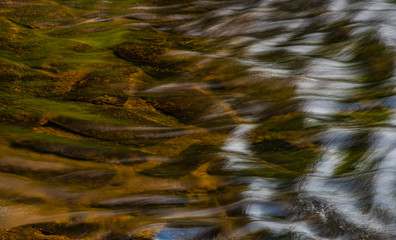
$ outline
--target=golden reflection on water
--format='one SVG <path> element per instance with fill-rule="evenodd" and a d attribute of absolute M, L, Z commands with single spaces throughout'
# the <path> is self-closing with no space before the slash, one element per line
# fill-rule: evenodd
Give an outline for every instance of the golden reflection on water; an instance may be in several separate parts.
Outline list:
<path fill-rule="evenodd" d="M 0 236 L 5 239 L 328 239 L 391 239 L 395 238 L 394 116 L 395 44 L 395 4 L 391 1 L 232 1 L 100 1 L 76 2 L 67 0 L 29 1 L 0 3 Z"/>

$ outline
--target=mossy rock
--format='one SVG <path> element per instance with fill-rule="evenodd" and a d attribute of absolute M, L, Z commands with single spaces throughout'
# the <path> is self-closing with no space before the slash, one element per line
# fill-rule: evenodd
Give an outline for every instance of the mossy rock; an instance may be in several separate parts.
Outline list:
<path fill-rule="evenodd" d="M 154 97 L 146 97 L 147 101 L 159 110 L 174 117 L 183 123 L 209 127 L 217 123 L 230 124 L 237 122 L 242 121 L 228 104 L 210 93 L 210 91 L 200 89 L 197 87 L 196 89 L 175 91 L 175 92 L 160 94 Z M 224 114 L 217 116 L 219 112 L 225 113 Z"/>
<path fill-rule="evenodd" d="M 186 149 L 181 152 L 180 153 L 177 160 L 169 163 L 165 163 L 153 168 L 143 171 L 142 173 L 152 176 L 163 177 L 171 177 L 171 178 L 184 176 L 192 172 L 201 165 L 213 158 L 211 154 L 219 150 L 215 146 L 211 145 L 194 144 L 190 146 Z"/>
<path fill-rule="evenodd" d="M 65 164 L 53 162 L 38 161 L 26 159 L 19 157 L 11 157 L 7 156 L 7 157 L 0 158 L 0 168 L 1 172 L 13 173 L 18 175 L 31 177 L 41 179 L 46 179 L 60 175 L 69 173 L 75 170 L 73 167 Z"/>
<path fill-rule="evenodd" d="M 158 57 L 159 55 L 164 53 L 166 49 L 156 46 L 133 43 L 124 43 L 119 45 L 118 45 L 113 48 L 116 54 L 123 58 L 128 60 L 132 62 L 136 62 L 142 64 L 157 64 L 159 61 Z"/>
<path fill-rule="evenodd" d="M 23 239 L 30 240 L 71 240 L 74 238 L 70 238 L 66 236 L 58 235 L 53 234 L 55 235 L 48 234 L 41 232 L 38 228 L 31 226 L 23 226 L 25 227 L 10 228 L 12 229 L 6 228 L 0 229 L 0 239 L 3 240 L 19 240 Z"/>
<path fill-rule="evenodd" d="M 179 67 L 180 63 L 168 60 L 167 60 L 161 56 L 167 51 L 167 47 L 152 45 L 137 43 L 123 43 L 123 44 L 116 46 L 113 48 L 115 55 L 121 58 L 131 62 L 141 67 L 150 75 L 154 77 L 164 78 L 173 74 L 177 72 Z"/>
<path fill-rule="evenodd" d="M 128 147 L 103 145 L 97 142 L 86 140 L 79 140 L 67 137 L 53 135 L 42 133 L 38 133 L 24 129 L 7 129 L 5 138 L 9 140 L 14 147 L 19 148 L 23 148 L 42 153 L 49 153 L 74 159 L 86 160 L 107 161 L 139 155 L 139 152 L 132 150 Z"/>

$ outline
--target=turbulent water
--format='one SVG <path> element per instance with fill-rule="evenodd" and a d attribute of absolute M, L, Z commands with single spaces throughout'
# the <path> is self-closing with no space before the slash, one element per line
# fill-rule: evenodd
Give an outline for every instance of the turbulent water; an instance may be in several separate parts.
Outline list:
<path fill-rule="evenodd" d="M 396 99 L 395 95 L 396 1 L 335 0 L 157 1 L 89 1 L 51 0 L 16 2 L 2 0 L 0 4 L 0 117 L 0 236 L 4 239 L 100 239 L 368 239 L 396 239 Z"/>

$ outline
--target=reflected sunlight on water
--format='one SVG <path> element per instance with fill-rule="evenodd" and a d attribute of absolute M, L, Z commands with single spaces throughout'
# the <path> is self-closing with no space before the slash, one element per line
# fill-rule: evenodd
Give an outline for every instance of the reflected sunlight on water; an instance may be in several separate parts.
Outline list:
<path fill-rule="evenodd" d="M 316 0 L 180 1 L 132 0 L 90 1 L 82 2 L 66 0 L 28 1 L 22 2 L 0 1 L 0 121 L 0 236 L 9 239 L 88 239 L 380 239 L 396 239 L 396 149 L 394 87 L 395 83 L 396 5 L 394 1 L 342 0 L 322 1 Z"/>

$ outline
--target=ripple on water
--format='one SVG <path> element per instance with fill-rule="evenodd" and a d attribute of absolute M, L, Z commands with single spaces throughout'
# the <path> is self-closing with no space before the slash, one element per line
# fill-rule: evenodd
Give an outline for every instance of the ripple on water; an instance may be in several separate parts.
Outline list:
<path fill-rule="evenodd" d="M 0 20 L 0 78 L 5 80 L 0 87 L 0 228 L 9 228 L 0 234 L 21 239 L 24 233 L 36 239 L 58 238 L 73 239 L 292 239 L 391 239 L 396 238 L 395 173 L 395 103 L 394 98 L 396 26 L 396 6 L 392 1 L 296 0 L 275 1 L 261 0 L 237 1 L 147 1 L 145 6 L 137 6 L 135 1 L 97 1 L 83 2 L 50 0 L 33 2 L 1 2 L 0 11 L 5 14 Z"/>

